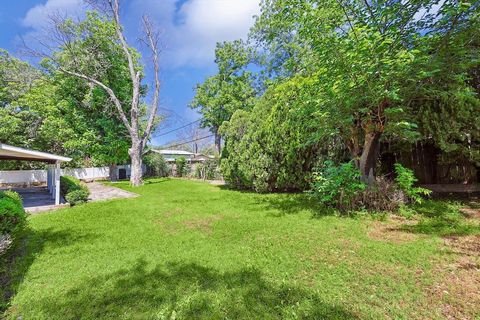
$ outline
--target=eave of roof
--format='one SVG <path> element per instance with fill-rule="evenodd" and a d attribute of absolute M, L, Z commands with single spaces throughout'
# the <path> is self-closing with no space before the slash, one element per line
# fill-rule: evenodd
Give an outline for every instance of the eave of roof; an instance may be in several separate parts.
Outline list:
<path fill-rule="evenodd" d="M 0 159 L 9 160 L 41 161 L 48 162 L 50 163 L 57 161 L 65 162 L 69 162 L 73 159 L 49 153 L 26 149 L 5 144 L 0 143 Z"/>

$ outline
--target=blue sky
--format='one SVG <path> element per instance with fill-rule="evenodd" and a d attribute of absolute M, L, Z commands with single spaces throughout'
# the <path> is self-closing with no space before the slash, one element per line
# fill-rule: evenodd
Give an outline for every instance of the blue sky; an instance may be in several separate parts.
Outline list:
<path fill-rule="evenodd" d="M 259 12 L 258 0 L 123 0 L 122 5 L 122 19 L 130 45 L 138 47 L 137 39 L 141 34 L 140 17 L 146 13 L 151 17 L 162 32 L 163 47 L 161 78 L 162 82 L 161 103 L 162 112 L 168 114 L 168 120 L 158 128 L 158 133 L 165 132 L 198 119 L 199 115 L 187 106 L 194 93 L 193 89 L 196 84 L 215 72 L 214 57 L 215 42 L 245 38 L 254 21 L 253 16 Z M 47 25 L 47 17 L 52 12 L 58 12 L 75 17 L 81 17 L 87 8 L 82 0 L 0 0 L 0 48 L 4 48 L 14 55 L 24 59 L 30 59 L 17 54 L 21 38 L 27 39 L 41 33 Z M 178 140 L 177 132 L 153 140 L 153 144 L 165 144 L 172 140 Z M 147 79 L 150 73 L 147 64 Z"/>

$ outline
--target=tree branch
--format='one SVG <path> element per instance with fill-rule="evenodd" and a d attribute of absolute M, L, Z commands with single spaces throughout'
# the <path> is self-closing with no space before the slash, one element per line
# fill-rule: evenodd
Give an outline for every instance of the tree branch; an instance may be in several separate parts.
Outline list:
<path fill-rule="evenodd" d="M 59 70 L 64 73 L 70 75 L 83 79 L 97 85 L 107 92 L 115 106 L 118 112 L 119 116 L 123 123 L 130 132 L 133 130 L 127 118 L 123 109 L 120 100 L 116 96 L 112 89 L 107 86 L 101 82 L 95 79 L 83 74 L 67 70 L 60 67 Z"/>
<path fill-rule="evenodd" d="M 152 52 L 152 57 L 154 68 L 154 76 L 155 86 L 153 100 L 152 108 L 150 111 L 150 115 L 148 120 L 147 125 L 142 138 L 142 143 L 143 147 L 145 147 L 152 130 L 156 118 L 156 114 L 158 109 L 159 99 L 160 86 L 159 71 L 159 65 L 158 58 L 159 54 L 158 49 L 158 33 L 154 32 L 151 24 L 147 16 L 143 16 L 143 22 L 148 42 L 147 43 L 149 47 Z"/>

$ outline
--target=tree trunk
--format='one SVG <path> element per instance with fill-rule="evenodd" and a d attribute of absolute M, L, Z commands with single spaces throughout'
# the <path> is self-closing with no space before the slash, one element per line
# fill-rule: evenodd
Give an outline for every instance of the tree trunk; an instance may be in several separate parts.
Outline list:
<path fill-rule="evenodd" d="M 137 139 L 132 139 L 132 146 L 129 150 L 129 154 L 131 159 L 131 172 L 130 181 L 132 186 L 140 186 L 142 183 L 142 174 L 143 176 L 142 167 L 142 151 L 141 142 Z"/>
<path fill-rule="evenodd" d="M 377 160 L 378 150 L 381 133 L 374 131 L 372 132 L 367 132 L 365 135 L 365 139 L 363 148 L 359 163 L 359 168 L 362 175 L 362 180 L 368 184 L 372 184 L 375 180 L 375 168 Z"/>
<path fill-rule="evenodd" d="M 215 142 L 215 146 L 220 156 L 221 152 L 221 137 L 218 133 L 218 129 L 215 129 L 214 136 Z"/>
<path fill-rule="evenodd" d="M 117 169 L 117 165 L 115 164 L 111 164 L 109 167 L 109 171 L 110 181 L 112 182 L 116 182 L 118 180 Z"/>

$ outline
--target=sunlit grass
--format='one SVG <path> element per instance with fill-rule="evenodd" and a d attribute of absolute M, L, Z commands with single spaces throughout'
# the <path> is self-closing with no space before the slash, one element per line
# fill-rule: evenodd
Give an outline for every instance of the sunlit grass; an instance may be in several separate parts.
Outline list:
<path fill-rule="evenodd" d="M 316 319 L 441 318 L 440 310 L 428 297 L 428 288 L 437 278 L 432 266 L 441 259 L 450 259 L 440 249 L 442 242 L 434 232 L 402 241 L 389 241 L 370 236 L 373 219 L 341 217 L 321 209 L 303 195 L 273 194 L 264 195 L 234 191 L 200 182 L 176 180 L 151 180 L 139 188 L 132 188 L 123 182 L 115 185 L 140 194 L 137 198 L 85 204 L 73 208 L 30 217 L 30 228 L 25 237 L 27 245 L 25 253 L 15 264 L 13 288 L 16 293 L 7 309 L 7 318 L 16 319 L 70 319 L 288 319 L 307 318 Z"/>

